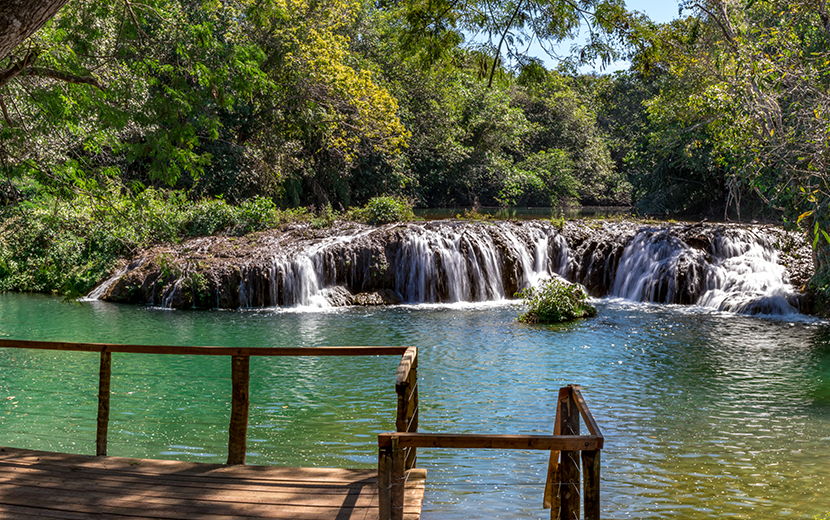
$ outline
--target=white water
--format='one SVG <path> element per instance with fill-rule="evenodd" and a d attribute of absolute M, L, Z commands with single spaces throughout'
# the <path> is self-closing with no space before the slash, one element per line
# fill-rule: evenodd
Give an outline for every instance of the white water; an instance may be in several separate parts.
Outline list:
<path fill-rule="evenodd" d="M 758 314 L 789 314 L 798 312 L 787 300 L 798 292 L 789 284 L 784 267 L 779 264 L 775 249 L 767 245 L 754 233 L 741 229 L 731 229 L 714 239 L 711 247 L 706 251 L 694 249 L 661 229 L 651 229 L 639 232 L 626 247 L 621 258 L 611 295 L 637 301 L 662 303 L 672 301 L 686 287 L 701 287 L 700 296 L 691 303 L 716 310 Z"/>
<path fill-rule="evenodd" d="M 567 265 L 566 245 L 564 239 L 548 227 L 533 225 L 524 226 L 527 236 L 521 237 L 515 230 L 499 226 L 466 225 L 451 226 L 410 225 L 406 227 L 401 246 L 394 260 L 395 288 L 405 303 L 445 303 L 499 301 L 513 296 L 505 292 L 501 253 L 497 240 L 510 257 L 517 259 L 519 290 L 536 284 L 556 273 L 562 272 Z M 275 258 L 269 271 L 271 302 L 280 301 L 281 293 L 283 305 L 322 308 L 331 306 L 332 299 L 342 298 L 341 290 L 332 287 L 333 280 L 337 278 L 336 263 L 327 257 L 332 248 L 352 241 L 375 230 L 371 230 L 358 235 L 334 238 L 321 243 L 312 250 L 304 251 L 293 257 Z M 243 282 L 240 291 L 240 300 L 245 308 L 249 302 L 247 284 Z M 550 249 L 559 253 L 551 258 Z"/>
<path fill-rule="evenodd" d="M 114 274 L 98 286 L 93 289 L 86 297 L 79 299 L 81 301 L 92 301 L 101 299 L 108 289 L 117 282 L 119 278 L 128 272 L 140 268 L 145 262 L 147 258 L 142 258 L 117 270 Z"/>
<path fill-rule="evenodd" d="M 297 244 L 274 242 L 271 265 L 242 268 L 242 280 L 239 287 L 239 305 L 246 309 L 270 300 L 271 306 L 321 308 L 346 305 L 353 296 L 344 283 L 357 292 L 381 286 L 394 289 L 404 304 L 444 304 L 497 301 L 513 298 L 516 292 L 555 276 L 572 279 L 580 269 L 578 262 L 590 262 L 586 272 L 599 268 L 610 295 L 640 302 L 692 304 L 721 311 L 757 314 L 788 314 L 798 312 L 791 304 L 798 292 L 789 283 L 775 249 L 750 229 L 722 227 L 705 250 L 695 249 L 678 238 L 678 227 L 643 228 L 628 241 L 616 266 L 607 257 L 597 256 L 599 249 L 589 256 L 570 250 L 564 237 L 548 224 L 542 222 L 508 223 L 447 222 L 399 225 L 376 228 L 359 227 L 345 235 L 329 237 L 296 250 Z M 605 244 L 629 235 L 610 225 L 592 239 Z M 118 272 L 89 295 L 89 299 L 100 298 L 127 269 Z M 165 288 L 162 305 L 169 306 L 182 280 Z M 375 244 L 369 248 L 363 241 L 353 250 L 347 246 L 364 238 Z M 395 246 L 394 257 L 386 257 L 389 243 Z M 373 276 L 391 276 L 379 286 Z M 131 264 L 130 269 L 138 268 L 143 261 Z"/>

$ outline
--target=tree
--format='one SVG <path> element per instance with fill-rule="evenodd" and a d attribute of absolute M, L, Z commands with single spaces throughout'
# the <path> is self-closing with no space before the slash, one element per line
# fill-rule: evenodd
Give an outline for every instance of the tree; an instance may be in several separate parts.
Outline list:
<path fill-rule="evenodd" d="M 159 183 L 193 188 L 200 195 L 252 196 L 248 188 L 234 188 L 241 183 L 276 197 L 295 177 L 320 187 L 318 201 L 325 202 L 337 188 L 326 178 L 347 179 L 356 157 L 369 149 L 392 155 L 405 144 L 407 134 L 396 117 L 397 102 L 372 80 L 370 72 L 357 66 L 343 34 L 359 10 L 359 2 L 275 2 L 241 0 L 218 3 L 192 0 L 148 0 L 142 3 L 77 0 L 66 7 L 28 43 L 51 74 L 27 64 L 0 89 L 5 125 L 0 124 L 3 146 L 0 152 L 18 174 L 30 174 L 57 189 L 88 192 L 109 184 L 125 182 L 128 187 Z"/>
<path fill-rule="evenodd" d="M 9 54 L 13 50 L 32 34 L 39 29 L 63 7 L 69 0 L 6 0 L 0 7 L 0 60 L 5 59 Z"/>
<path fill-rule="evenodd" d="M 472 48 L 477 48 L 490 57 L 487 69 L 488 87 L 492 86 L 499 64 L 513 60 L 520 68 L 533 60 L 526 55 L 526 48 L 536 39 L 551 56 L 556 56 L 555 44 L 566 39 L 575 38 L 583 26 L 588 32 L 588 41 L 568 62 L 572 67 L 579 63 L 593 62 L 598 59 L 605 65 L 620 56 L 620 50 L 635 33 L 645 20 L 643 16 L 628 12 L 620 0 L 585 0 L 578 2 L 567 0 L 504 0 L 500 1 L 480 0 L 402 0 L 399 4 L 405 7 L 408 24 L 406 41 L 412 49 L 422 49 L 427 57 L 434 59 L 442 54 L 443 50 L 469 36 Z"/>

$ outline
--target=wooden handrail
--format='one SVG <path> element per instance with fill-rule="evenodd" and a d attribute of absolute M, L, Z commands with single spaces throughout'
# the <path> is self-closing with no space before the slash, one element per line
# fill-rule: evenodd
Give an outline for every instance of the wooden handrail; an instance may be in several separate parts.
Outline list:
<path fill-rule="evenodd" d="M 401 363 L 400 363 L 396 373 L 396 385 L 400 385 L 406 383 L 409 379 L 411 370 L 417 368 L 417 349 L 414 347 L 407 347 L 405 352 L 403 354 Z"/>
<path fill-rule="evenodd" d="M 417 432 L 419 419 L 419 405 L 417 371 L 417 348 L 409 347 L 403 356 L 396 373 L 396 393 L 398 398 L 396 428 L 397 432 Z M 404 468 L 408 470 L 415 467 L 418 450 L 414 447 L 409 447 L 406 454 Z"/>
<path fill-rule="evenodd" d="M 14 348 L 86 352 L 99 352 L 178 355 L 248 356 L 263 356 L 267 357 L 282 356 L 298 357 L 307 356 L 357 356 L 380 355 L 404 355 L 410 347 L 388 346 L 341 346 L 288 348 L 280 347 L 232 347 L 210 346 L 172 346 L 60 342 L 18 340 L 0 339 L 0 348 Z"/>
<path fill-rule="evenodd" d="M 601 449 L 603 442 L 602 437 L 585 436 L 517 435 L 495 434 L 445 434 L 423 433 L 383 433 L 378 435 L 378 443 L 380 448 L 386 448 L 391 447 L 395 438 L 399 448 L 438 448 L 461 449 L 498 449 L 576 451 Z"/>
<path fill-rule="evenodd" d="M 396 371 L 396 392 L 398 396 L 397 425 L 404 425 L 402 431 L 417 431 L 417 351 L 416 347 L 380 346 L 310 347 L 302 348 L 191 346 L 134 345 L 117 344 L 37 341 L 0 339 L 0 348 L 28 349 L 100 353 L 98 408 L 96 438 L 96 455 L 104 457 L 107 453 L 107 442 L 110 405 L 110 391 L 112 372 L 112 353 L 231 356 L 231 415 L 229 428 L 228 465 L 244 464 L 247 444 L 247 431 L 249 412 L 250 357 L 255 356 L 265 357 L 352 356 L 402 355 L 402 359 Z M 411 455 L 411 462 L 414 466 L 414 449 Z"/>
<path fill-rule="evenodd" d="M 582 470 L 584 495 L 583 499 L 585 520 L 599 520 L 600 454 L 604 444 L 604 439 L 581 394 L 581 388 L 574 384 L 559 389 L 553 435 L 436 434 L 407 432 L 383 433 L 378 436 L 379 456 L 378 460 L 379 520 L 399 520 L 403 519 L 404 495 L 406 472 L 411 468 L 406 465 L 407 449 L 425 448 L 550 450 L 550 460 L 543 507 L 551 508 L 551 520 L 580 519 L 579 487 L 580 459 Z M 591 435 L 579 435 L 579 415 L 583 417 Z"/>
<path fill-rule="evenodd" d="M 575 402 L 586 425 L 592 435 L 602 437 L 601 431 L 589 409 L 581 393 L 581 386 L 575 385 L 571 385 Z"/>

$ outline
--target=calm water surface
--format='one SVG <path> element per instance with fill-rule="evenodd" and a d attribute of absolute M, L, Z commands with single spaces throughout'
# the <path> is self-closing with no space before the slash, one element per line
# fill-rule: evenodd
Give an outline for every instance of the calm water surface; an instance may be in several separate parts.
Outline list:
<path fill-rule="evenodd" d="M 603 517 L 611 519 L 808 518 L 830 511 L 830 327 L 807 319 L 792 322 L 607 300 L 598 301 L 599 318 L 562 326 L 526 326 L 515 323 L 516 309 L 506 303 L 459 308 L 426 306 L 317 312 L 275 311 L 171 311 L 94 302 L 77 306 L 44 296 L 0 294 L 0 335 L 7 338 L 122 343 L 248 346 L 416 345 L 420 348 L 421 430 L 434 432 L 550 434 L 558 387 L 578 382 L 607 439 L 602 461 Z M 248 463 L 311 466 L 373 467 L 376 463 L 376 433 L 394 430 L 394 357 L 365 358 L 253 359 Z M 229 408 L 229 362 L 226 358 L 113 355 L 114 372 L 109 451 L 110 455 L 225 462 Z M 0 445 L 88 454 L 94 453 L 98 358 L 95 354 L 0 349 Z M 418 463 L 429 470 L 423 519 L 532 519 L 550 516 L 541 506 L 547 459 L 543 452 L 421 450 Z"/>

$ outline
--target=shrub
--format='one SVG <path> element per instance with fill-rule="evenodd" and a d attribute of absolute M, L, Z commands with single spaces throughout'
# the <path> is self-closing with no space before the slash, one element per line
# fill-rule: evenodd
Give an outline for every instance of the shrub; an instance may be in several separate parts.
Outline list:
<path fill-rule="evenodd" d="M 414 220 L 415 216 L 410 202 L 402 198 L 388 196 L 373 197 L 362 209 L 351 211 L 351 217 L 358 220 L 362 220 L 374 225 L 403 221 Z"/>
<path fill-rule="evenodd" d="M 577 284 L 572 284 L 556 278 L 552 278 L 538 287 L 531 287 L 520 292 L 515 295 L 522 298 L 527 309 L 517 320 L 523 323 L 556 323 L 586 317 L 592 317 L 596 315 L 596 308 L 587 303 L 587 295 L 582 287 Z"/>

